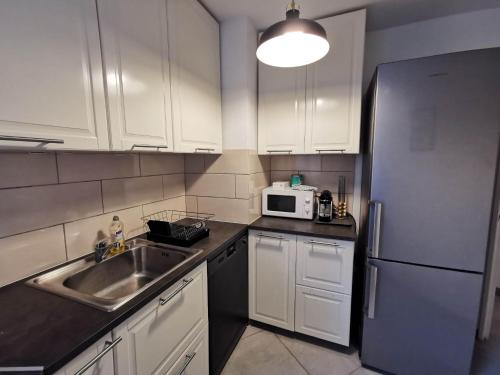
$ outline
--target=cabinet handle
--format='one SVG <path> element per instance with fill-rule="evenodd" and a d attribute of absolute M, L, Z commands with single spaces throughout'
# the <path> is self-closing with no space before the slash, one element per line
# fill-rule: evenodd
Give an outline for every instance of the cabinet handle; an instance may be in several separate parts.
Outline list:
<path fill-rule="evenodd" d="M 182 367 L 180 371 L 179 371 L 177 375 L 181 375 L 186 369 L 194 358 L 195 357 L 197 353 L 196 352 L 192 352 L 194 353 L 188 354 L 185 357 L 185 362 Z"/>
<path fill-rule="evenodd" d="M 84 373 L 98 361 L 105 355 L 113 349 L 116 345 L 122 341 L 122 337 L 119 337 L 113 341 L 105 341 L 105 348 L 97 355 L 79 370 L 74 374 L 76 375 L 80 375 Z"/>
<path fill-rule="evenodd" d="M 368 239 L 368 246 L 367 251 L 368 255 L 374 258 L 378 258 L 379 254 L 380 235 L 381 223 L 382 203 L 378 201 L 369 201 L 369 210 L 370 218 L 369 216 Z"/>
<path fill-rule="evenodd" d="M 372 264 L 368 263 L 368 267 L 370 268 L 369 289 L 368 301 L 367 316 L 370 320 L 375 318 L 375 312 L 376 296 L 378 276 L 378 268 Z"/>
<path fill-rule="evenodd" d="M 316 244 L 332 246 L 337 248 L 342 246 L 336 243 L 329 243 L 312 240 L 307 241 L 305 242 L 311 244 Z"/>
<path fill-rule="evenodd" d="M 293 151 L 291 150 L 267 150 L 268 153 L 287 153 L 289 154 Z"/>
<path fill-rule="evenodd" d="M 268 235 L 260 233 L 258 233 L 257 236 L 262 237 L 276 239 L 282 240 L 285 238 L 282 236 L 276 236 Z"/>
<path fill-rule="evenodd" d="M 317 153 L 326 152 L 338 152 L 343 153 L 347 150 L 345 149 L 320 149 L 315 151 L 317 151 Z"/>
<path fill-rule="evenodd" d="M 164 305 L 167 303 L 179 293 L 188 285 L 193 281 L 193 278 L 188 278 L 190 279 L 183 279 L 182 284 L 176 289 L 168 296 L 165 298 L 160 298 L 160 305 Z"/>
<path fill-rule="evenodd" d="M 213 151 L 215 151 L 215 149 L 213 148 L 195 148 L 195 152 L 204 151 L 208 152 L 209 153 Z"/>
<path fill-rule="evenodd" d="M 168 149 L 168 146 L 166 145 L 157 145 L 139 144 L 133 144 L 131 148 L 131 150 L 135 150 L 133 149 L 137 147 L 142 148 L 147 148 L 164 149 Z"/>
<path fill-rule="evenodd" d="M 25 142 L 39 143 L 56 144 L 64 144 L 65 141 L 62 139 L 39 138 L 33 137 L 11 136 L 4 135 L 0 135 L 0 140 L 10 141 Z"/>

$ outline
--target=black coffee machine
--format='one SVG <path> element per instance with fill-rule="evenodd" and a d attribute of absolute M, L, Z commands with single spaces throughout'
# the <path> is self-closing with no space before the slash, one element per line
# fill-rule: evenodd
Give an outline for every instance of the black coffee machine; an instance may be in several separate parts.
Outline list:
<path fill-rule="evenodd" d="M 323 190 L 319 197 L 318 204 L 318 221 L 325 222 L 330 222 L 334 217 L 334 206 L 333 202 L 332 193 L 327 190 Z"/>

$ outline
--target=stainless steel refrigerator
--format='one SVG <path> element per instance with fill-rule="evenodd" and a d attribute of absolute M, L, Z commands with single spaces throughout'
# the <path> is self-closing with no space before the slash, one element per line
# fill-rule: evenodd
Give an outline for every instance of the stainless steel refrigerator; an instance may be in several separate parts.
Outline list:
<path fill-rule="evenodd" d="M 364 315 L 362 321 L 361 361 L 363 365 L 396 374 L 469 374 L 478 319 L 490 228 L 498 157 L 500 125 L 500 49 L 482 50 L 435 56 L 380 65 L 371 84 L 367 143 L 364 157 L 362 194 L 366 210 L 361 228 L 361 244 L 366 251 L 365 270 Z"/>

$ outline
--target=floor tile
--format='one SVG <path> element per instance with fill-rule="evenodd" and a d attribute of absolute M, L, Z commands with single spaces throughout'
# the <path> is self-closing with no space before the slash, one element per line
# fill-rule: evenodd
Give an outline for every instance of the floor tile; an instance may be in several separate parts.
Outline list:
<path fill-rule="evenodd" d="M 351 375 L 379 375 L 379 373 L 362 367 L 360 367 L 350 374 Z"/>
<path fill-rule="evenodd" d="M 262 331 L 262 330 L 254 326 L 250 325 L 248 325 L 240 340 L 247 338 L 257 333 Z"/>
<path fill-rule="evenodd" d="M 307 375 L 306 372 L 280 341 L 276 335 L 269 332 L 263 331 L 252 335 L 239 342 L 235 350 L 223 370 L 222 375 L 263 375 L 267 374 L 274 375 Z"/>
<path fill-rule="evenodd" d="M 302 365 L 310 375 L 348 375 L 361 365 L 358 356 L 357 352 L 350 354 L 346 354 L 327 348 L 297 339 L 279 335 L 278 337 L 283 344 L 287 347 L 294 356 Z"/>

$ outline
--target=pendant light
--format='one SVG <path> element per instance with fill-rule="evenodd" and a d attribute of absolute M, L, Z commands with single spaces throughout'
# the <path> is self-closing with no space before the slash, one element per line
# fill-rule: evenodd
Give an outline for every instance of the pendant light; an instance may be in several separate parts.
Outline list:
<path fill-rule="evenodd" d="M 312 20 L 304 19 L 299 18 L 299 12 L 294 0 L 292 1 L 286 13 L 286 20 L 274 24 L 265 30 L 261 36 L 256 53 L 258 59 L 265 64 L 277 67 L 296 67 L 306 65 L 317 61 L 324 57 L 329 51 L 329 43 L 327 39 L 326 32 L 320 24 Z"/>

